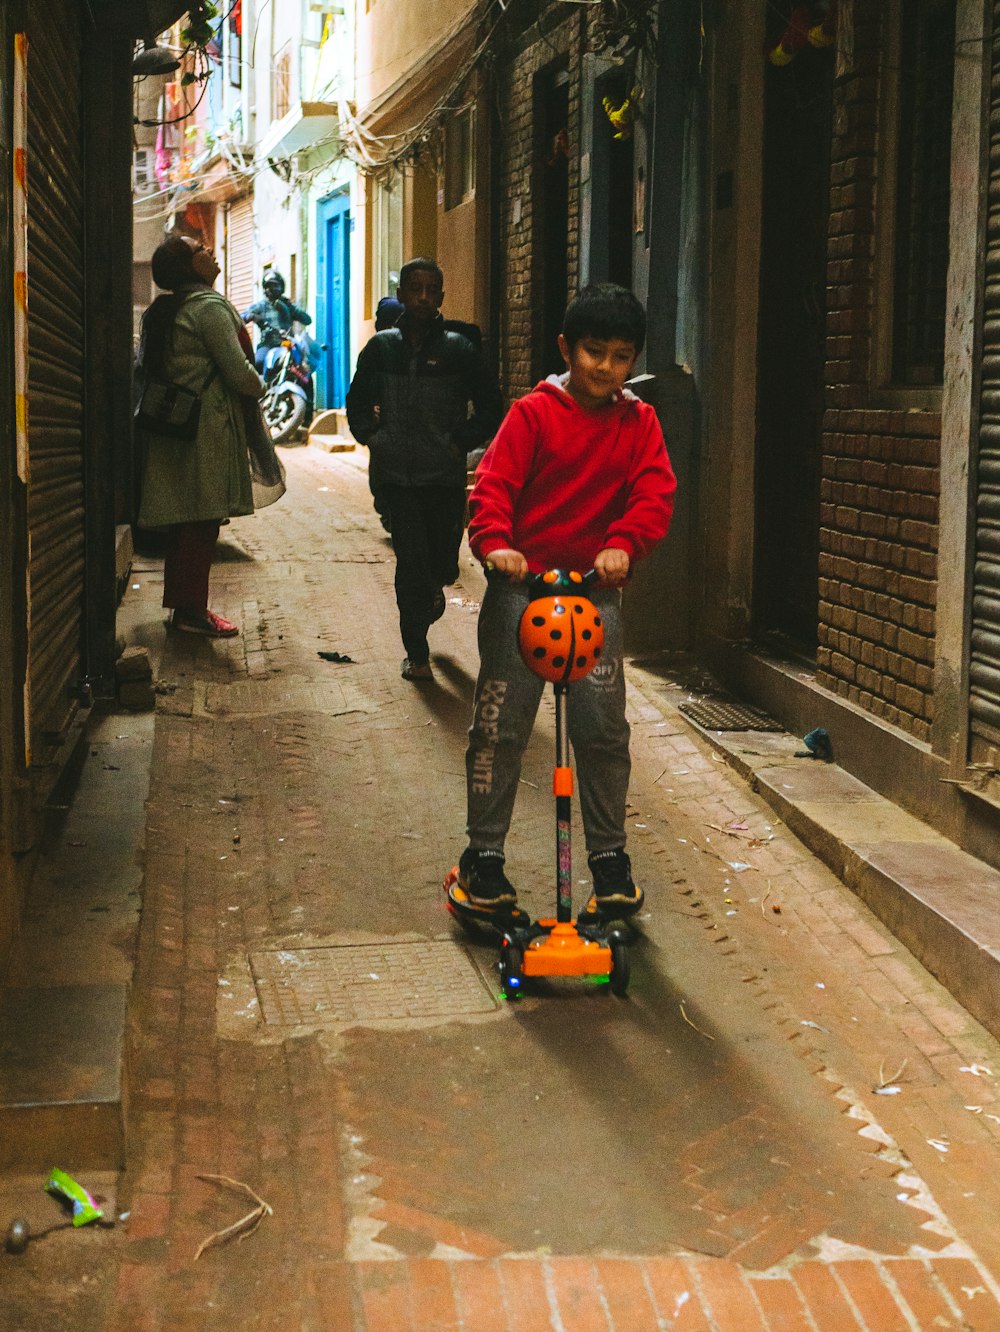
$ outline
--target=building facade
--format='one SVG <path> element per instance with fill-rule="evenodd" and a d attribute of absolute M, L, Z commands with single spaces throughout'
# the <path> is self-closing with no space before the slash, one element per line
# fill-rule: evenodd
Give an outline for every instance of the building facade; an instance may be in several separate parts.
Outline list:
<path fill-rule="evenodd" d="M 8 332 L 0 365 L 2 543 L 0 558 L 0 966 L 18 926 L 24 889 L 44 829 L 46 803 L 73 754 L 93 698 L 113 692 L 117 595 L 121 578 L 118 537 L 129 521 L 131 490 L 130 403 L 132 315 L 130 246 L 121 242 L 131 225 L 132 68 L 137 7 L 114 3 L 87 5 L 74 0 L 16 0 L 0 9 L 0 276 L 8 294 Z M 149 3 L 142 14 L 163 27 L 177 16 L 169 4 Z"/>
<path fill-rule="evenodd" d="M 998 614 L 991 422 L 992 271 L 989 191 L 990 75 L 996 16 L 990 7 L 958 0 L 880 5 L 854 4 L 795 6 L 751 6 L 720 20 L 708 35 L 705 66 L 711 103 L 705 222 L 710 276 L 704 314 L 702 477 L 698 498 L 701 541 L 693 562 L 703 570 L 698 641 L 714 668 L 734 689 L 767 707 L 793 732 L 825 726 L 841 765 L 934 824 L 977 855 L 997 865 Z"/>
<path fill-rule="evenodd" d="M 497 7 L 478 0 L 442 0 L 429 23 L 426 7 L 399 0 L 357 0 L 357 83 L 355 104 L 347 108 L 346 137 L 360 174 L 359 190 L 366 255 L 360 308 L 362 336 L 372 332 L 375 306 L 380 298 L 395 295 L 402 263 L 415 256 L 436 258 L 444 271 L 445 315 L 489 329 L 491 314 L 490 269 L 491 161 L 490 111 L 485 96 L 484 58 L 490 49 L 491 13 Z"/>

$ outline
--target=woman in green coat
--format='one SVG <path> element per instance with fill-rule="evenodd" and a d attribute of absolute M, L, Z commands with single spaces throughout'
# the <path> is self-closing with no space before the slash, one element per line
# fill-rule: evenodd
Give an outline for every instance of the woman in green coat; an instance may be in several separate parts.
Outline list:
<path fill-rule="evenodd" d="M 172 628 L 209 637 L 231 637 L 239 632 L 237 626 L 208 609 L 209 570 L 222 521 L 255 511 L 249 449 L 261 446 L 254 429 L 260 415 L 256 403 L 265 387 L 239 341 L 242 322 L 235 308 L 212 286 L 220 271 L 212 251 L 192 238 L 174 234 L 156 249 L 151 262 L 153 281 L 168 293 L 158 296 L 143 316 L 139 361 L 141 374 L 180 386 L 200 396 L 201 407 L 196 438 L 187 441 L 144 432 L 145 458 L 138 524 L 144 528 L 166 529 L 163 606 L 172 610 Z"/>

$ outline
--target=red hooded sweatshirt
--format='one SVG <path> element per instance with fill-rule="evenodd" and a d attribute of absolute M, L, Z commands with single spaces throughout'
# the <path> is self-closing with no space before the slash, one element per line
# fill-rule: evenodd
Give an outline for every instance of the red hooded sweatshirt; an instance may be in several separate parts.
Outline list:
<path fill-rule="evenodd" d="M 470 499 L 469 541 L 474 555 L 484 563 L 496 549 L 513 548 L 524 554 L 533 573 L 554 567 L 588 571 L 599 551 L 610 546 L 625 551 L 633 562 L 645 556 L 669 529 L 676 483 L 659 423 L 653 408 L 626 391 L 605 406 L 590 410 L 580 406 L 562 386 L 566 377 L 550 376 L 511 408 L 478 467 Z"/>

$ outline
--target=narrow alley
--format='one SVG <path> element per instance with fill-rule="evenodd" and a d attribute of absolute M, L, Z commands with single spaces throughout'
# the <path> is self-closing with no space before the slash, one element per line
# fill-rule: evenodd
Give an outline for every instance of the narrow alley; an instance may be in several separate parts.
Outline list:
<path fill-rule="evenodd" d="M 674 1329 L 1000 1329 L 1000 1048 L 788 829 L 677 709 L 686 681 L 640 661 L 629 667 L 634 746 L 629 845 L 647 896 L 627 999 L 579 982 L 540 983 L 516 1005 L 501 1000 L 494 948 L 461 937 L 445 910 L 440 881 L 463 847 L 463 754 L 476 662 L 475 631 L 481 575 L 468 555 L 432 641 L 433 684 L 401 681 L 389 545 L 372 512 L 362 454 L 285 449 L 290 491 L 281 503 L 226 528 L 213 575 L 213 600 L 243 631 L 225 642 L 164 635 L 159 561 L 139 558 L 119 617 L 130 641 L 150 648 L 159 684 L 144 838 L 142 905 L 130 1006 L 127 1169 L 107 1210 L 115 1226 L 56 1232 L 19 1255 L 0 1253 L 0 1324 L 5 1332 L 281 1329 L 285 1332 L 500 1332 Z M 551 708 L 547 700 L 526 762 L 507 864 L 531 915 L 549 914 L 552 895 Z M 198 1251 L 200 1244 L 250 1212 L 250 1200 L 205 1176 L 244 1183 L 268 1208 L 254 1233 Z M 577 893 L 584 894 L 582 838 L 577 841 Z"/>

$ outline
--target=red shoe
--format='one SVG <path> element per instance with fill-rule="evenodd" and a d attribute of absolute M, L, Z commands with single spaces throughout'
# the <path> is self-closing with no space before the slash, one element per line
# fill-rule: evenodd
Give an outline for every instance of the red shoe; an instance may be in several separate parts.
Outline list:
<path fill-rule="evenodd" d="M 233 637 L 239 634 L 239 627 L 208 609 L 203 612 L 196 613 L 174 610 L 171 623 L 171 627 L 179 631 L 208 637 L 223 638 Z"/>

